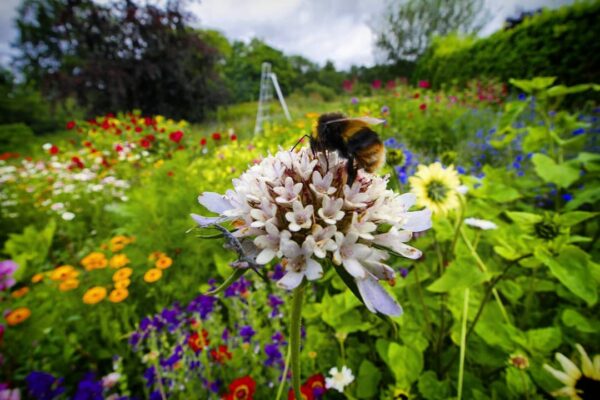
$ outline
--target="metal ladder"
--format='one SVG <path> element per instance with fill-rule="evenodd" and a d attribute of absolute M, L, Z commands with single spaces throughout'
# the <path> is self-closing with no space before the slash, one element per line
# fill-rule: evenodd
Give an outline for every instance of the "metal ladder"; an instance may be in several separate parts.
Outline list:
<path fill-rule="evenodd" d="M 271 109 L 270 104 L 273 97 L 272 92 L 272 87 L 274 87 L 280 103 L 289 122 L 291 119 L 286 103 L 277 80 L 276 74 L 271 71 L 271 64 L 267 62 L 263 62 L 262 67 L 260 87 L 258 107 L 254 132 L 255 135 L 262 131 L 263 122 L 270 120 L 270 113 Z"/>

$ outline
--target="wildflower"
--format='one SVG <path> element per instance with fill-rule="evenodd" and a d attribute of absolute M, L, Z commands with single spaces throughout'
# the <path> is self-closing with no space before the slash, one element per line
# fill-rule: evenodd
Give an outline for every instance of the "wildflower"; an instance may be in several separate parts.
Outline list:
<path fill-rule="evenodd" d="M 523 370 L 529 368 L 529 361 L 527 357 L 521 354 L 514 354 L 509 357 L 509 364 L 515 367 L 516 368 Z"/>
<path fill-rule="evenodd" d="M 202 138 L 199 143 L 202 147 L 206 145 L 207 144 L 207 140 L 206 138 Z"/>
<path fill-rule="evenodd" d="M 184 135 L 185 134 L 181 131 L 176 131 L 169 134 L 169 139 L 174 142 L 177 143 L 179 143 L 182 139 Z"/>
<path fill-rule="evenodd" d="M 31 281 L 33 283 L 38 283 L 40 282 L 44 279 L 44 275 L 41 273 L 37 273 L 32 276 Z"/>
<path fill-rule="evenodd" d="M 585 350 L 580 344 L 575 345 L 580 354 L 581 360 L 581 369 L 572 361 L 560 353 L 556 353 L 556 358 L 564 371 L 560 371 L 544 363 L 544 368 L 558 380 L 564 384 L 564 387 L 552 393 L 553 396 L 558 397 L 562 396 L 567 397 L 571 400 L 582 400 L 594 398 L 600 391 L 600 355 L 596 355 L 592 361 Z"/>
<path fill-rule="evenodd" d="M 130 279 L 124 279 L 116 281 L 115 280 L 114 285 L 115 289 L 125 289 L 129 287 L 131 283 Z"/>
<path fill-rule="evenodd" d="M 26 307 L 20 307 L 11 311 L 7 314 L 5 316 L 6 321 L 9 326 L 14 326 L 20 324 L 29 318 L 32 312 Z"/>
<path fill-rule="evenodd" d="M 242 336 L 243 342 L 248 343 L 255 334 L 256 333 L 252 328 L 251 326 L 247 325 L 240 328 L 239 334 L 241 338 Z"/>
<path fill-rule="evenodd" d="M 167 255 L 163 252 L 157 251 L 155 251 L 149 254 L 148 259 L 150 261 L 152 261 L 156 260 L 162 257 L 166 257 Z"/>
<path fill-rule="evenodd" d="M 123 267 L 129 263 L 130 261 L 126 254 L 122 254 L 114 254 L 109 261 L 109 266 L 114 269 L 117 269 Z"/>
<path fill-rule="evenodd" d="M 162 272 L 160 269 L 152 268 L 147 271 L 144 275 L 144 280 L 148 283 L 152 283 L 158 281 L 162 276 Z"/>
<path fill-rule="evenodd" d="M 388 256 L 384 250 L 375 249 L 374 245 L 402 249 L 404 254 L 412 258 L 419 258 L 422 253 L 404 244 L 398 245 L 374 235 L 379 225 L 393 226 L 396 237 L 406 242 L 413 233 L 431 228 L 430 212 L 426 210 L 408 212 L 416 200 L 413 194 L 398 195 L 386 188 L 387 179 L 359 170 L 357 178 L 351 187 L 345 184 L 347 177 L 346 161 L 333 153 L 315 155 L 306 148 L 296 152 L 283 151 L 264 159 L 234 181 L 234 189 L 223 196 L 216 193 L 203 193 L 198 201 L 211 211 L 220 214 L 215 217 L 192 216 L 201 227 L 232 220 L 237 230 L 232 233 L 232 240 L 242 240 L 255 255 L 250 261 L 261 265 L 280 257 L 286 272 L 277 284 L 289 291 L 299 286 L 305 278 L 310 281 L 320 279 L 324 273 L 322 265 L 318 260 L 328 258 L 343 266 L 354 279 L 366 305 L 370 311 L 393 315 L 401 314 L 401 308 L 389 294 L 377 282 L 382 279 L 387 280 L 394 278 L 394 271 L 383 263 Z M 382 239 L 382 243 L 374 243 L 378 239 Z"/>
<path fill-rule="evenodd" d="M 121 235 L 119 235 L 112 238 L 111 237 L 110 244 L 110 250 L 114 253 L 123 250 L 131 241 L 128 237 Z"/>
<path fill-rule="evenodd" d="M 101 269 L 106 267 L 108 263 L 106 257 L 103 253 L 97 252 L 93 252 L 80 261 L 81 263 L 88 272 L 95 269 Z"/>
<path fill-rule="evenodd" d="M 109 389 L 113 387 L 117 384 L 121 377 L 121 374 L 117 372 L 113 372 L 103 377 L 101 381 L 104 388 Z"/>
<path fill-rule="evenodd" d="M 21 393 L 20 389 L 16 388 L 10 390 L 8 386 L 4 384 L 0 384 L 0 399 L 3 400 L 21 400 Z"/>
<path fill-rule="evenodd" d="M 96 380 L 93 373 L 88 373 L 79 383 L 75 394 L 72 400 L 103 399 L 103 389 L 102 382 Z"/>
<path fill-rule="evenodd" d="M 418 83 L 418 87 L 423 88 L 430 88 L 430 86 L 431 86 L 429 82 L 425 80 L 420 80 Z"/>
<path fill-rule="evenodd" d="M 66 221 L 70 221 L 74 219 L 76 215 L 73 213 L 68 211 L 61 214 L 61 218 Z"/>
<path fill-rule="evenodd" d="M 166 256 L 163 256 L 159 258 L 158 259 L 155 263 L 155 267 L 162 270 L 162 269 L 166 269 L 170 267 L 172 264 L 172 260 L 170 257 Z"/>
<path fill-rule="evenodd" d="M 129 294 L 128 290 L 124 288 L 116 288 L 110 292 L 109 297 L 109 301 L 114 303 L 118 303 L 121 302 L 127 298 Z"/>
<path fill-rule="evenodd" d="M 129 267 L 125 267 L 125 268 L 120 269 L 113 274 L 113 281 L 117 282 L 118 281 L 122 281 L 128 279 L 132 274 L 133 270 Z"/>
<path fill-rule="evenodd" d="M 324 375 L 320 373 L 317 373 L 308 378 L 304 386 L 310 389 L 313 397 L 317 399 L 324 395 L 327 390 L 325 386 L 326 384 Z"/>
<path fill-rule="evenodd" d="M 20 298 L 26 295 L 29 291 L 30 290 L 29 287 L 25 286 L 11 292 L 11 296 L 14 298 Z"/>
<path fill-rule="evenodd" d="M 59 153 L 59 148 L 57 146 L 53 145 L 52 144 L 48 150 L 48 151 L 50 155 L 55 155 Z"/>
<path fill-rule="evenodd" d="M 273 343 L 271 344 L 266 344 L 264 348 L 265 354 L 267 355 L 267 359 L 264 364 L 267 366 L 271 366 L 279 364 L 280 366 L 283 362 L 283 357 L 281 352 L 277 343 Z"/>
<path fill-rule="evenodd" d="M 56 268 L 50 273 L 50 279 L 56 281 L 64 281 L 68 279 L 76 278 L 79 274 L 72 265 L 64 265 Z"/>
<path fill-rule="evenodd" d="M 107 292 L 106 288 L 97 286 L 89 289 L 84 293 L 83 298 L 83 303 L 92 305 L 96 304 L 101 301 L 106 297 Z"/>
<path fill-rule="evenodd" d="M 228 360 L 232 360 L 232 355 L 227 346 L 225 345 L 220 345 L 219 344 L 218 349 L 212 349 L 210 352 L 211 357 L 215 362 L 219 363 L 223 363 Z"/>
<path fill-rule="evenodd" d="M 18 264 L 11 260 L 4 260 L 0 262 L 0 291 L 6 290 L 13 286 L 16 282 L 13 276 L 14 272 L 19 268 Z"/>
<path fill-rule="evenodd" d="M 63 378 L 56 378 L 52 375 L 48 373 L 40 371 L 31 371 L 25 379 L 29 394 L 32 398 L 39 399 L 54 399 L 61 395 L 65 390 L 64 386 L 62 386 Z"/>
<path fill-rule="evenodd" d="M 211 136 L 213 140 L 217 141 L 221 140 L 221 134 L 218 132 L 213 132 Z"/>
<path fill-rule="evenodd" d="M 210 344 L 208 337 L 209 333 L 204 329 L 202 329 L 201 333 L 197 332 L 193 332 L 188 339 L 188 346 L 196 353 L 200 352 Z"/>
<path fill-rule="evenodd" d="M 63 292 L 68 291 L 75 289 L 79 286 L 79 280 L 78 280 L 74 278 L 70 278 L 63 281 L 59 284 L 59 290 Z"/>
<path fill-rule="evenodd" d="M 493 222 L 486 220 L 474 218 L 466 218 L 464 221 L 466 225 L 467 225 L 483 230 L 493 230 L 497 229 L 497 225 Z"/>
<path fill-rule="evenodd" d="M 314 397 L 310 388 L 304 385 L 300 386 L 301 400 L 312 400 L 315 398 Z M 288 400 L 295 400 L 295 396 L 293 391 L 294 390 L 290 388 L 288 392 Z"/>
<path fill-rule="evenodd" d="M 425 111 L 427 108 L 427 104 L 423 103 L 419 105 L 419 109 L 423 111 Z"/>
<path fill-rule="evenodd" d="M 409 179 L 413 193 L 416 195 L 418 204 L 431 209 L 434 214 L 445 214 L 449 211 L 459 206 L 459 195 L 457 191 L 460 183 L 456 170 L 451 166 L 447 168 L 443 168 L 439 162 L 427 166 L 419 165 L 417 172 L 414 176 Z"/>
<path fill-rule="evenodd" d="M 338 371 L 337 367 L 333 367 L 329 372 L 330 377 L 328 377 L 324 380 L 326 381 L 325 386 L 328 389 L 335 389 L 338 391 L 343 393 L 345 387 L 350 384 L 354 381 L 354 377 L 351 370 L 347 367 L 343 366 L 341 371 Z"/>
<path fill-rule="evenodd" d="M 244 376 L 236 379 L 229 384 L 229 391 L 223 398 L 223 400 L 253 400 L 256 386 L 254 379 L 249 376 Z"/>

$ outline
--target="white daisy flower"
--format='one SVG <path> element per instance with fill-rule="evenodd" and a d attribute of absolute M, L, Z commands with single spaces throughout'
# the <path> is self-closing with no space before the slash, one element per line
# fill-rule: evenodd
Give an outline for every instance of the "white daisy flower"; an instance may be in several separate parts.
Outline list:
<path fill-rule="evenodd" d="M 334 389 L 342 393 L 346 387 L 354 381 L 354 377 L 351 370 L 347 367 L 343 365 L 341 371 L 334 367 L 330 369 L 329 374 L 332 377 L 326 377 L 325 381 L 325 385 L 327 389 Z"/>
<path fill-rule="evenodd" d="M 494 230 L 498 228 L 496 224 L 494 222 L 486 220 L 474 218 L 466 218 L 464 221 L 465 224 L 482 230 Z"/>

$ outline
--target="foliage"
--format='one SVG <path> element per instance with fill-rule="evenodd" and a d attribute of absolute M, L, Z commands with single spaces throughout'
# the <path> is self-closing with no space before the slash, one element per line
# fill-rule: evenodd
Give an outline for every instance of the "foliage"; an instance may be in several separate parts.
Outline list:
<path fill-rule="evenodd" d="M 454 32 L 475 33 L 481 29 L 487 22 L 483 13 L 483 1 L 477 0 L 465 0 L 449 2 L 441 0 L 407 0 L 396 4 L 390 3 L 384 17 L 384 23 L 376 28 L 377 36 L 376 45 L 386 54 L 388 61 L 397 62 L 405 60 L 415 60 L 427 49 L 429 42 L 434 35 L 446 35 Z"/>
<path fill-rule="evenodd" d="M 559 82 L 566 85 L 599 81 L 600 61 L 598 42 L 594 39 L 598 34 L 598 20 L 600 13 L 600 4 L 596 1 L 585 1 L 562 7 L 557 10 L 545 10 L 540 14 L 528 18 L 514 28 L 498 31 L 490 36 L 473 41 L 469 38 L 462 41 L 454 37 L 435 40 L 420 59 L 415 72 L 416 78 L 428 78 L 435 87 L 452 82 L 462 84 L 472 79 L 483 78 L 494 78 L 503 81 L 516 77 L 531 78 L 538 76 L 556 76 Z"/>

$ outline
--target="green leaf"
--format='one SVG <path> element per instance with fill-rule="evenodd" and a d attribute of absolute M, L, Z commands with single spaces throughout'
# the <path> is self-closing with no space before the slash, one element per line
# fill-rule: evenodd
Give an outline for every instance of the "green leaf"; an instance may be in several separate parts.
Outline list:
<path fill-rule="evenodd" d="M 5 242 L 3 251 L 20 266 L 13 275 L 15 280 L 19 281 L 26 276 L 26 272 L 30 267 L 40 267 L 46 260 L 49 250 L 51 246 L 56 228 L 56 224 L 54 220 L 50 220 L 44 228 L 38 231 L 35 226 L 31 225 L 26 227 L 21 234 L 9 234 L 9 239 Z"/>
<path fill-rule="evenodd" d="M 410 387 L 418 378 L 423 368 L 424 362 L 422 353 L 410 347 L 391 342 L 388 349 L 388 366 L 391 370 L 395 378 L 397 386 L 404 387 Z"/>
<path fill-rule="evenodd" d="M 597 299 L 597 288 L 596 283 L 588 267 L 588 258 L 587 254 L 577 247 L 571 246 L 565 246 L 557 257 L 553 257 L 551 253 L 546 249 L 542 247 L 536 248 L 534 252 L 536 258 L 546 265 L 554 276 L 567 288 L 574 294 L 587 302 L 590 306 L 596 303 Z"/>
<path fill-rule="evenodd" d="M 537 175 L 546 182 L 555 184 L 563 188 L 567 188 L 580 178 L 580 174 L 578 169 L 565 164 L 558 164 L 551 158 L 543 154 L 538 153 L 533 155 L 532 160 Z"/>
<path fill-rule="evenodd" d="M 384 339 L 377 339 L 375 345 L 377 352 L 382 359 L 386 364 L 389 364 L 389 359 L 388 352 L 391 342 L 388 341 Z"/>
<path fill-rule="evenodd" d="M 546 91 L 546 95 L 550 97 L 554 97 L 563 96 L 570 94 L 578 93 L 592 89 L 592 84 L 580 84 L 569 87 L 562 85 L 553 86 Z"/>
<path fill-rule="evenodd" d="M 372 363 L 366 359 L 360 364 L 357 381 L 358 384 L 356 394 L 358 398 L 365 399 L 373 397 L 378 393 L 378 388 L 382 375 L 378 368 Z"/>
<path fill-rule="evenodd" d="M 576 211 L 572 211 L 561 215 L 559 220 L 560 225 L 567 226 L 569 227 L 575 225 L 584 221 L 591 218 L 595 217 L 599 214 L 595 212 Z"/>
<path fill-rule="evenodd" d="M 575 192 L 575 198 L 571 201 L 564 207 L 568 210 L 573 210 L 578 208 L 584 204 L 593 204 L 600 200 L 600 186 L 593 185 L 595 186 L 589 186 Z"/>
<path fill-rule="evenodd" d="M 507 211 L 506 214 L 512 221 L 520 225 L 532 225 L 542 221 L 543 217 L 539 215 L 530 213 L 522 212 L 515 212 Z"/>
<path fill-rule="evenodd" d="M 589 333 L 595 333 L 600 331 L 600 321 L 596 320 L 591 320 L 573 309 L 565 309 L 562 314 L 562 320 L 565 325 L 576 329 L 582 332 Z"/>
<path fill-rule="evenodd" d="M 435 372 L 431 371 L 427 371 L 419 377 L 418 384 L 418 390 L 422 395 L 424 399 L 429 400 L 445 400 L 450 398 L 451 390 L 450 383 L 447 381 L 438 381 Z"/>
<path fill-rule="evenodd" d="M 441 293 L 453 290 L 459 290 L 476 285 L 485 281 L 487 276 L 479 270 L 474 260 L 470 258 L 459 258 L 448 265 L 441 277 L 434 282 L 427 288 L 429 291 Z"/>
<path fill-rule="evenodd" d="M 535 77 L 534 79 L 528 80 L 510 79 L 509 82 L 513 85 L 517 87 L 527 93 L 531 93 L 543 90 L 547 88 L 552 85 L 555 81 L 557 77 Z"/>
<path fill-rule="evenodd" d="M 526 372 L 513 367 L 511 368 L 507 368 L 506 373 L 506 384 L 508 389 L 511 393 L 519 398 L 524 398 L 525 395 L 533 391 L 534 387 L 533 383 Z"/>
<path fill-rule="evenodd" d="M 547 327 L 545 328 L 533 329 L 526 332 L 526 335 L 528 343 L 528 349 L 537 351 L 546 354 L 551 352 L 560 346 L 562 339 L 561 330 L 556 327 Z"/>

